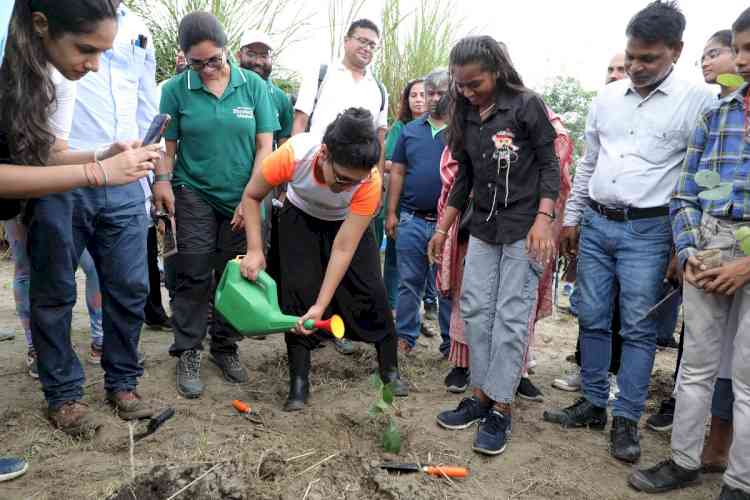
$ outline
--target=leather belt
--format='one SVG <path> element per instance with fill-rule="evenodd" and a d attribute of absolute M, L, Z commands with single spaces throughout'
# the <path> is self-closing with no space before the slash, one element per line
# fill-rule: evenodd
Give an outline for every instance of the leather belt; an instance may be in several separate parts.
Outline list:
<path fill-rule="evenodd" d="M 413 215 L 423 219 L 429 222 L 433 222 L 437 221 L 437 212 L 427 211 L 413 210 L 409 210 Z"/>
<path fill-rule="evenodd" d="M 593 210 L 606 218 L 614 221 L 623 222 L 628 220 L 632 220 L 658 217 L 669 216 L 669 206 L 664 206 L 645 208 L 630 207 L 622 208 L 614 208 L 603 205 L 589 198 L 589 205 Z"/>

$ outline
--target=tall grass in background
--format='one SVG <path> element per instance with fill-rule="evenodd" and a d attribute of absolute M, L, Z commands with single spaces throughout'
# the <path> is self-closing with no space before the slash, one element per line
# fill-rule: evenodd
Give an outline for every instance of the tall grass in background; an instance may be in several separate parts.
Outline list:
<path fill-rule="evenodd" d="M 330 47 L 330 61 L 340 60 L 343 55 L 342 48 L 344 38 L 349 27 L 358 15 L 366 0 L 329 0 L 328 5 L 328 31 Z"/>
<path fill-rule="evenodd" d="M 152 34 L 157 64 L 157 82 L 173 76 L 175 55 L 178 48 L 178 29 L 180 21 L 186 14 L 196 11 L 207 11 L 215 15 L 222 24 L 228 36 L 230 52 L 233 56 L 238 48 L 241 35 L 246 29 L 258 29 L 267 33 L 274 42 L 274 53 L 276 58 L 293 44 L 306 38 L 309 31 L 312 14 L 304 2 L 295 2 L 291 0 L 125 0 L 125 3 L 143 18 Z M 274 77 L 280 74 L 288 77 L 284 68 L 274 67 Z"/>
<path fill-rule="evenodd" d="M 463 21 L 456 13 L 457 9 L 452 0 L 420 0 L 416 8 L 403 14 L 401 0 L 385 0 L 382 25 L 382 47 L 375 62 L 375 73 L 388 89 L 389 95 L 389 122 L 393 121 L 398 114 L 400 95 L 409 80 L 426 75 L 434 68 L 447 67 L 449 54 Z"/>

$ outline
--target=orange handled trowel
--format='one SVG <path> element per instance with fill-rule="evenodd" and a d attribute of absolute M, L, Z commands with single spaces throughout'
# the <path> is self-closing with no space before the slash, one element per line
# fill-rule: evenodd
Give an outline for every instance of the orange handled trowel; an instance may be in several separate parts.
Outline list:
<path fill-rule="evenodd" d="M 405 473 L 422 472 L 428 475 L 435 477 L 466 478 L 469 473 L 469 469 L 465 467 L 451 466 L 424 466 L 414 463 L 400 463 L 388 462 L 380 465 L 380 467 L 392 472 L 401 472 Z"/>

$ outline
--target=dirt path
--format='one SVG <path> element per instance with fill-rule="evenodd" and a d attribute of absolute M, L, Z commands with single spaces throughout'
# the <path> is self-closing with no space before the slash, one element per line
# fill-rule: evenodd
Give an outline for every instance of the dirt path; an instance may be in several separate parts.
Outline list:
<path fill-rule="evenodd" d="M 588 431 L 565 431 L 540 421 L 544 408 L 571 403 L 577 396 L 552 389 L 549 383 L 569 366 L 564 359 L 575 348 L 576 324 L 568 317 L 544 321 L 537 336 L 537 365 L 533 379 L 544 392 L 544 403 L 520 402 L 515 406 L 513 439 L 506 453 L 490 460 L 471 452 L 472 431 L 450 432 L 438 428 L 434 420 L 438 410 L 454 407 L 461 397 L 447 393 L 441 383 L 449 366 L 437 357 L 437 339 L 421 339 L 415 356 L 402 360 L 403 373 L 412 384 L 412 397 L 397 402 L 401 415 L 397 420 L 405 439 L 400 457 L 389 457 L 381 451 L 378 436 L 383 424 L 366 416 L 374 395 L 367 379 L 375 368 L 374 349 L 364 345 L 351 357 L 341 357 L 329 346 L 313 353 L 313 404 L 300 414 L 285 414 L 279 410 L 286 394 L 286 359 L 282 336 L 271 336 L 265 341 L 247 340 L 241 343 L 242 360 L 250 369 L 252 383 L 245 387 L 224 383 L 217 368 L 207 361 L 202 372 L 207 389 L 199 401 L 181 399 L 174 388 L 174 362 L 166 352 L 172 335 L 144 329 L 141 345 L 148 357 L 140 392 L 175 408 L 178 414 L 155 435 L 136 444 L 134 457 L 138 481 L 126 486 L 131 475 L 126 424 L 111 415 L 103 401 L 102 370 L 88 364 L 86 402 L 106 422 L 95 441 L 78 442 L 53 429 L 44 421 L 42 392 L 24 370 L 25 344 L 20 333 L 15 341 L 0 343 L 0 453 L 22 454 L 30 460 L 30 472 L 15 481 L 0 484 L 0 499 L 100 499 L 118 493 L 116 499 L 166 499 L 198 477 L 204 476 L 176 498 L 183 499 L 444 499 L 644 499 L 625 485 L 629 468 L 607 455 L 607 434 Z M 470 478 L 452 482 L 415 475 L 390 476 L 376 468 L 383 459 L 466 465 L 471 468 Z M 0 268 L 0 329 L 18 329 L 11 292 L 12 267 L 5 260 Z M 669 389 L 674 352 L 659 352 L 648 412 Z M 668 456 L 668 437 L 643 430 L 644 464 L 651 464 Z M 708 499 L 717 497 L 721 478 L 713 475 L 696 488 L 668 496 L 677 499 Z M 85 307 L 80 300 L 74 315 L 74 342 L 81 357 L 87 351 L 88 331 Z M 237 415 L 229 404 L 239 397 L 252 405 L 262 416 L 266 425 L 257 425 Z"/>

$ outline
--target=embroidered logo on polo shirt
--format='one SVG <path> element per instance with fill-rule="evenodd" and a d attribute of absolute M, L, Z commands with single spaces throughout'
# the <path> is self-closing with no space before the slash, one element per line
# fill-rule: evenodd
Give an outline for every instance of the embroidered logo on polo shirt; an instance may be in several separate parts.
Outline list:
<path fill-rule="evenodd" d="M 254 119 L 254 107 L 237 107 L 232 110 L 234 114 L 237 118 L 246 119 Z"/>

